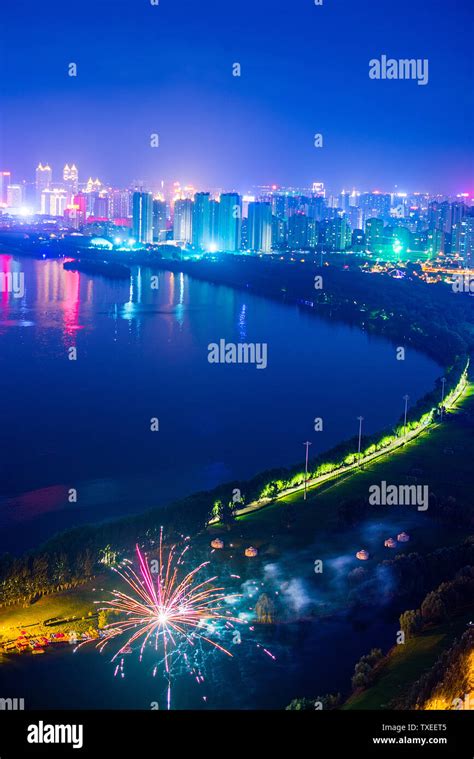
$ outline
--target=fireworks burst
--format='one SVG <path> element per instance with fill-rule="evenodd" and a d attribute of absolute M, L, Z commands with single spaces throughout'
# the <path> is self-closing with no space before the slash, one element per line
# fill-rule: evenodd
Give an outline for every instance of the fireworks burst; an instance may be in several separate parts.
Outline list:
<path fill-rule="evenodd" d="M 236 635 L 235 626 L 246 623 L 233 616 L 228 607 L 231 599 L 222 587 L 213 586 L 218 576 L 202 579 L 201 571 L 211 562 L 206 561 L 187 572 L 183 567 L 185 555 L 189 548 L 189 544 L 179 551 L 176 546 L 165 549 L 161 530 L 157 560 L 149 562 L 136 545 L 136 552 L 138 563 L 137 572 L 131 565 L 114 570 L 128 586 L 129 593 L 113 590 L 112 599 L 101 603 L 100 609 L 119 614 L 121 618 L 105 626 L 96 647 L 101 651 L 112 641 L 124 635 L 125 640 L 115 653 L 112 662 L 137 648 L 141 661 L 146 644 L 161 652 L 161 661 L 153 669 L 154 676 L 162 664 L 168 681 L 168 709 L 170 702 L 171 670 L 176 661 L 180 660 L 186 670 L 195 676 L 198 682 L 203 682 L 202 672 L 192 663 L 192 648 L 202 648 L 202 644 L 220 651 L 231 658 L 233 654 L 215 638 L 222 638 L 226 632 Z M 125 676 L 122 657 L 115 669 L 115 675 Z"/>

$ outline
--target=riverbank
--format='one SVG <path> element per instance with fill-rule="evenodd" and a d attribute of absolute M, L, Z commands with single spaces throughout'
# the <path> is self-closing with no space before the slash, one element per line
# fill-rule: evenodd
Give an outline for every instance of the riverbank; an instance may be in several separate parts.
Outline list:
<path fill-rule="evenodd" d="M 371 484 L 381 480 L 403 483 L 410 480 L 412 471 L 422 469 L 422 479 L 438 497 L 454 497 L 462 514 L 474 511 L 467 497 L 464 483 L 471 477 L 471 464 L 474 448 L 472 428 L 463 421 L 474 414 L 474 387 L 468 385 L 447 414 L 446 422 L 427 429 L 388 456 L 374 460 L 362 467 L 353 469 L 344 476 L 308 490 L 306 502 L 299 491 L 283 496 L 266 507 L 240 516 L 229 526 L 214 524 L 192 541 L 196 551 L 204 558 L 210 554 L 210 540 L 218 535 L 224 540 L 224 549 L 213 553 L 216 569 L 231 571 L 244 580 L 261 576 L 265 565 L 291 558 L 293 576 L 312 573 L 312 564 L 307 565 L 307 549 L 311 545 L 312 562 L 315 558 L 328 559 L 349 554 L 352 565 L 357 567 L 356 552 L 367 538 L 364 529 L 352 528 L 347 534 L 341 531 L 338 512 L 341 505 L 348 499 L 366 498 Z M 82 634 L 95 625 L 96 601 L 104 600 L 115 586 L 116 576 L 106 570 L 82 587 L 62 593 L 45 597 L 25 608 L 21 606 L 0 610 L 0 635 L 3 641 L 15 639 L 23 629 L 33 636 L 48 632 L 47 620 L 77 618 L 75 622 L 60 622 L 53 628 L 69 636 L 73 630 Z M 428 513 L 419 516 L 420 526 L 410 527 L 411 539 L 408 549 L 424 553 L 458 543 L 468 531 L 457 523 L 441 524 Z M 407 507 L 374 507 L 373 519 L 382 525 L 377 531 L 382 535 L 396 525 L 397 530 L 407 529 L 409 514 L 404 511 Z M 370 566 L 393 555 L 380 540 L 371 549 Z M 251 545 L 258 549 L 257 558 L 244 557 L 245 549 Z M 331 606 L 320 605 L 320 613 L 330 614 Z M 447 461 L 446 468 L 439 467 L 439 460 Z M 388 520 L 387 527 L 383 527 L 385 516 Z"/>

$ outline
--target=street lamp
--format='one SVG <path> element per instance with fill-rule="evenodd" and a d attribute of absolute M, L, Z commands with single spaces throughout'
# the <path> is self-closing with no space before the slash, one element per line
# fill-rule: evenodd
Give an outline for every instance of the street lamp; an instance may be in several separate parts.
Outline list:
<path fill-rule="evenodd" d="M 442 377 L 441 381 L 442 385 L 441 404 L 441 421 L 443 418 L 443 406 L 444 400 L 445 388 L 446 378 L 444 377 Z"/>
<path fill-rule="evenodd" d="M 304 493 L 304 500 L 306 500 L 307 494 L 307 489 L 308 467 L 308 463 L 309 447 L 312 443 L 308 441 L 302 444 L 306 447 L 305 469 Z"/>
<path fill-rule="evenodd" d="M 403 398 L 405 401 L 404 420 L 404 430 L 403 435 L 406 436 L 407 413 L 408 405 L 409 395 L 406 394 Z"/>
<path fill-rule="evenodd" d="M 358 416 L 357 418 L 359 421 L 359 428 L 358 449 L 358 455 L 359 467 L 360 465 L 361 445 L 362 428 L 362 424 L 364 417 L 362 416 Z"/>

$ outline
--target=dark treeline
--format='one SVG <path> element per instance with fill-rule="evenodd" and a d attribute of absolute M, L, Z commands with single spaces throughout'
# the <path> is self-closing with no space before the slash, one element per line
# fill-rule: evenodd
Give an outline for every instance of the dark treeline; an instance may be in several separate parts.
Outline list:
<path fill-rule="evenodd" d="M 427 594 L 423 600 L 419 609 L 405 611 L 400 617 L 400 629 L 404 631 L 407 637 L 416 636 L 426 626 L 439 624 L 447 621 L 474 604 L 474 566 L 466 566 L 461 569 L 452 580 L 442 583 L 434 590 Z"/>
<path fill-rule="evenodd" d="M 418 553 L 399 554 L 392 560 L 382 562 L 382 566 L 389 570 L 395 581 L 395 592 L 398 597 L 417 597 L 430 591 L 438 585 L 450 578 L 465 567 L 474 566 L 474 536 L 470 536 L 461 544 L 449 547 L 444 547 L 423 555 Z"/>
<path fill-rule="evenodd" d="M 18 603 L 28 604 L 33 603 L 44 595 L 73 588 L 88 580 L 93 574 L 96 560 L 90 549 L 81 550 L 75 549 L 67 553 L 63 550 L 57 553 L 50 551 L 40 551 L 36 553 L 16 558 L 6 555 L 0 557 L 0 607 Z"/>

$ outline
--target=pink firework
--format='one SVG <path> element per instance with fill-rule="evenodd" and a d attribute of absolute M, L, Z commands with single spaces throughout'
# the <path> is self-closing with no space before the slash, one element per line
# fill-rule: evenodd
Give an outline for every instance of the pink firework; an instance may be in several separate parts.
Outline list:
<path fill-rule="evenodd" d="M 130 652 L 131 647 L 139 641 L 140 658 L 146 645 L 150 641 L 156 650 L 162 645 L 166 671 L 169 672 L 170 656 L 183 652 L 182 643 L 193 646 L 200 639 L 231 657 L 230 652 L 209 636 L 219 623 L 227 628 L 240 621 L 231 616 L 230 612 L 223 613 L 226 595 L 223 588 L 214 586 L 215 577 L 199 581 L 198 575 L 210 562 L 204 562 L 188 572 L 183 571 L 183 558 L 189 546 L 178 552 L 175 545 L 165 551 L 163 544 L 163 533 L 161 529 L 158 560 L 151 562 L 152 570 L 137 545 L 138 572 L 129 566 L 122 571 L 115 569 L 131 590 L 130 594 L 115 590 L 112 599 L 106 602 L 101 608 L 120 614 L 122 619 L 107 625 L 104 629 L 105 635 L 96 646 L 101 650 L 116 637 L 129 634 L 125 641 L 115 654 L 112 661 L 124 653 Z"/>

